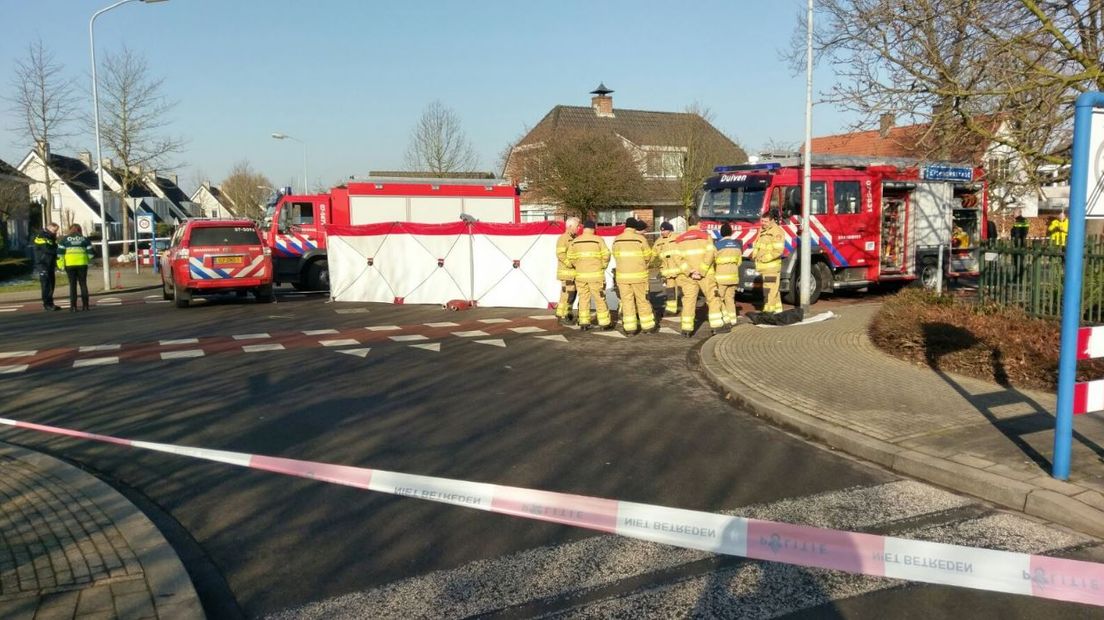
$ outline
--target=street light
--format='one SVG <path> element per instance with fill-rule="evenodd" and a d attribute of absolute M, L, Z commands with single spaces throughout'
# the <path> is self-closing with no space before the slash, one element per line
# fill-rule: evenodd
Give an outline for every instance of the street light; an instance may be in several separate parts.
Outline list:
<path fill-rule="evenodd" d="M 102 14 L 135 0 L 121 0 L 94 13 L 90 19 L 89 26 L 92 78 L 92 91 L 94 114 L 94 125 L 96 141 L 96 162 L 98 173 L 98 180 L 99 198 L 101 209 L 101 225 L 104 290 L 110 290 L 109 235 L 107 221 L 107 208 L 104 187 L 98 100 L 98 90 L 97 86 L 94 29 L 95 20 Z M 141 0 L 141 2 L 149 4 L 167 1 L 168 0 Z M 124 206 L 122 216 L 126 217 Z"/>
<path fill-rule="evenodd" d="M 305 194 L 309 191 L 307 186 L 308 184 L 308 168 L 307 164 L 308 160 L 308 149 L 307 145 L 304 141 L 283 133 L 277 132 L 271 133 L 271 137 L 278 140 L 291 140 L 302 144 L 303 148 L 303 193 Z"/>

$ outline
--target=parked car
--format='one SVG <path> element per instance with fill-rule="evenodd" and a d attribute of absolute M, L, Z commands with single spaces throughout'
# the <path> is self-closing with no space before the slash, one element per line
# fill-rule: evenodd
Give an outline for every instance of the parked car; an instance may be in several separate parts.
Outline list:
<path fill-rule="evenodd" d="M 241 298 L 252 292 L 259 302 L 274 302 L 271 250 L 266 247 L 254 222 L 244 219 L 192 219 L 185 222 L 175 231 L 168 248 L 159 256 L 164 299 L 173 300 L 178 308 L 187 307 L 193 297 L 233 292 Z"/>

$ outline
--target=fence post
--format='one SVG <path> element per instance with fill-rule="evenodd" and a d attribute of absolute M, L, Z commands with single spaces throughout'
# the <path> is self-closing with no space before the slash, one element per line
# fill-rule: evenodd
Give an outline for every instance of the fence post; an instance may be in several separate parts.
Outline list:
<path fill-rule="evenodd" d="M 1034 252 L 1031 256 L 1032 260 L 1031 273 L 1031 300 L 1030 304 L 1029 315 L 1035 318 L 1039 317 L 1042 313 L 1040 306 L 1042 261 L 1043 256 Z"/>

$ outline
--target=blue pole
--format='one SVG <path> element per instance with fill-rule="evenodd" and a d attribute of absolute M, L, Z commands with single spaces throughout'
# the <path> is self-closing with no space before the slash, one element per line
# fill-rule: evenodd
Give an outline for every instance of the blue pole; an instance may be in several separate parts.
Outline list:
<path fill-rule="evenodd" d="M 1073 425 L 1073 398 L 1076 373 L 1078 332 L 1080 325 L 1082 281 L 1087 189 L 1090 149 L 1090 131 L 1094 108 L 1104 106 L 1104 92 L 1086 92 L 1077 97 L 1075 108 L 1069 211 L 1069 231 L 1065 253 L 1065 270 L 1063 290 L 1060 355 L 1052 475 L 1056 479 L 1067 480 L 1069 476 Z"/>

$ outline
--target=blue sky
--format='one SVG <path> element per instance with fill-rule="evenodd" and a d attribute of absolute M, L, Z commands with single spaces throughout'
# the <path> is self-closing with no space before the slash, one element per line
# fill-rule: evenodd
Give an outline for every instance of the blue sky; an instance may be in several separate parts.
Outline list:
<path fill-rule="evenodd" d="M 535 123 L 555 104 L 589 105 L 589 92 L 601 81 L 614 90 L 614 108 L 676 111 L 695 101 L 712 109 L 716 125 L 752 151 L 771 139 L 798 142 L 804 133 L 804 75 L 793 75 L 778 53 L 788 42 L 804 0 L 675 2 L 646 0 L 477 1 L 473 2 L 362 0 L 173 0 L 151 5 L 133 1 L 98 18 L 95 35 L 99 57 L 126 45 L 146 58 L 154 74 L 165 79 L 165 95 L 176 102 L 170 132 L 187 140 L 186 150 L 176 158 L 181 184 L 190 191 L 199 175 L 218 182 L 236 161 L 246 160 L 281 186 L 302 176 L 302 146 L 270 138 L 271 132 L 284 132 L 308 143 L 311 183 L 330 183 L 369 171 L 401 167 L 410 131 L 426 104 L 438 98 L 459 115 L 485 169 L 492 169 L 505 145 Z M 74 95 L 82 109 L 90 108 L 88 18 L 111 0 L 0 0 L 0 92 L 9 92 L 13 63 L 38 36 L 79 83 Z M 15 131 L 16 119 L 4 101 L 0 115 L 0 158 L 16 164 L 28 150 Z M 850 120 L 826 105 L 814 112 L 814 136 L 845 131 Z M 57 151 L 95 150 L 91 132 L 83 131 Z M 831 71 L 822 67 L 814 77 L 818 90 L 830 86 Z"/>

